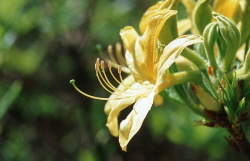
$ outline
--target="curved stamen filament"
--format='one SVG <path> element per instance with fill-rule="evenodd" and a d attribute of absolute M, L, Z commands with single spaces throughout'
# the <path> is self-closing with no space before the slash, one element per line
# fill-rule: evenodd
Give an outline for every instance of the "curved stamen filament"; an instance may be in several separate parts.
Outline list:
<path fill-rule="evenodd" d="M 126 61 L 124 57 L 121 43 L 117 42 L 115 48 L 115 52 L 114 54 L 113 47 L 112 45 L 108 45 L 107 50 L 109 57 L 106 56 L 102 50 L 101 45 L 97 45 L 96 47 L 99 52 L 99 53 L 103 59 L 107 62 L 112 61 L 111 64 L 114 68 L 118 68 L 118 65 L 121 64 L 122 66 L 122 71 L 125 73 L 130 74 L 130 71 L 128 67 L 127 68 L 127 64 Z"/>
<path fill-rule="evenodd" d="M 118 67 L 117 67 L 119 75 L 120 81 L 115 77 L 112 71 L 112 66 L 110 60 L 108 63 L 108 67 L 111 75 L 116 82 L 122 85 L 128 89 L 135 90 L 137 89 L 135 88 L 130 87 L 125 84 L 124 83 L 121 73 L 122 69 L 122 66 L 118 65 Z M 148 87 L 151 85 L 145 85 L 145 87 L 149 86 Z"/>
<path fill-rule="evenodd" d="M 123 66 L 128 66 L 126 64 L 126 60 L 125 60 L 123 55 L 122 54 L 122 45 L 118 42 L 117 42 L 115 47 L 116 51 L 117 58 L 120 65 L 121 64 Z"/>
<path fill-rule="evenodd" d="M 112 85 L 112 84 L 107 77 L 107 76 L 104 69 L 104 63 L 102 60 L 101 64 L 102 72 L 104 76 L 105 79 L 102 80 L 108 85 L 108 87 L 115 91 L 119 90 L 118 89 Z"/>
<path fill-rule="evenodd" d="M 118 66 L 118 70 L 120 81 L 123 82 L 123 79 L 121 73 L 121 66 Z"/>
<path fill-rule="evenodd" d="M 118 83 L 122 85 L 128 89 L 132 89 L 132 90 L 134 89 L 130 87 L 125 84 L 124 83 L 122 78 L 120 82 L 114 75 L 111 69 L 112 68 L 111 63 L 110 61 L 108 64 L 109 70 L 114 80 Z M 121 67 L 119 64 L 117 68 L 118 70 L 119 76 L 121 79 Z"/>
<path fill-rule="evenodd" d="M 109 84 L 106 82 L 101 73 L 99 68 L 100 66 L 99 62 L 99 58 L 98 57 L 96 64 L 95 65 L 96 73 L 96 77 L 97 77 L 99 82 L 103 88 L 107 91 L 112 94 L 113 92 L 106 88 L 106 86 L 105 87 L 101 80 L 102 79 L 107 86 L 110 88 Z M 113 91 L 112 87 L 111 88 Z"/>
<path fill-rule="evenodd" d="M 129 98 L 134 97 L 143 97 L 145 94 L 146 93 L 150 92 L 150 88 L 147 88 L 148 85 L 145 85 L 143 89 L 137 88 L 132 88 L 124 84 L 123 81 L 121 74 L 121 66 L 118 67 L 118 72 L 120 76 L 121 82 L 116 78 L 112 72 L 111 67 L 111 62 L 108 63 L 109 69 L 110 72 L 112 76 L 119 84 L 124 86 L 127 89 L 125 90 L 121 90 L 113 86 L 109 80 L 105 72 L 105 65 L 103 60 L 100 64 L 100 59 L 99 59 L 98 57 L 95 64 L 96 76 L 97 78 L 102 87 L 107 91 L 112 94 L 118 96 L 115 98 L 105 98 L 93 96 L 86 93 L 85 93 L 79 89 L 77 87 L 74 80 L 71 80 L 70 82 L 77 91 L 83 95 L 90 98 L 101 100 L 117 100 Z M 132 91 L 127 91 L 129 89 Z"/>
<path fill-rule="evenodd" d="M 75 80 L 71 79 L 73 80 L 70 80 L 70 82 L 75 89 L 76 90 L 81 94 L 85 96 L 93 99 L 102 100 L 119 100 L 128 98 L 141 96 L 145 94 L 144 93 L 136 95 L 132 95 L 123 97 L 111 98 L 105 98 L 93 96 L 86 93 L 80 90 L 75 84 Z"/>
<path fill-rule="evenodd" d="M 111 61 L 108 62 L 108 67 L 111 75 L 116 82 L 120 84 L 122 83 L 118 80 L 117 79 L 114 75 L 111 68 L 112 68 Z M 118 66 L 119 66 L 119 65 L 118 64 Z"/>
<path fill-rule="evenodd" d="M 113 53 L 113 49 L 112 45 L 108 45 L 108 53 L 111 60 L 113 62 L 117 64 L 118 64 L 118 63 L 114 57 Z"/>
<path fill-rule="evenodd" d="M 115 94 L 116 95 L 122 95 L 139 96 L 143 95 L 153 86 L 150 84 L 144 85 L 144 86 L 143 90 L 139 90 L 141 89 L 131 87 L 125 84 L 124 83 L 121 73 L 122 73 L 122 69 L 121 71 L 122 66 L 120 65 L 117 67 L 118 71 L 119 77 L 121 81 L 118 80 L 114 75 L 111 68 L 112 68 L 111 63 L 109 60 L 108 66 L 110 73 L 114 80 L 119 84 L 123 86 L 127 89 L 132 90 L 130 91 L 122 91 L 119 89 L 113 86 L 111 82 L 109 80 L 106 74 L 105 70 L 105 66 L 104 61 L 101 61 L 101 64 L 100 64 L 96 66 L 101 67 L 102 73 L 99 68 L 98 70 L 97 68 L 98 75 L 98 79 L 100 83 L 104 88 L 104 89 L 111 93 Z M 103 81 L 107 87 L 108 87 L 115 92 L 112 92 L 106 88 L 104 86 L 104 84 L 100 81 Z M 98 58 L 97 63 L 99 63 L 99 59 Z M 135 92 L 136 90 L 137 92 L 137 94 L 135 94 Z M 138 94 L 138 92 L 139 92 L 141 93 Z M 99 76 L 100 74 L 100 78 Z"/>
<path fill-rule="evenodd" d="M 70 82 L 77 91 L 81 94 L 85 96 L 93 99 L 102 100 L 114 100 L 125 99 L 129 97 L 123 97 L 115 98 L 111 99 L 113 98 L 105 98 L 93 96 L 85 93 L 78 88 L 75 84 L 75 80 L 70 80 Z"/>
<path fill-rule="evenodd" d="M 109 92 L 110 93 L 118 95 L 125 94 L 130 94 L 134 92 L 130 91 L 132 92 L 122 91 L 118 89 L 119 88 L 114 87 L 107 77 L 107 76 L 104 69 L 104 61 L 101 61 L 101 67 L 102 71 L 103 72 L 101 73 L 99 68 L 97 71 L 98 71 L 98 75 L 97 76 L 99 81 L 103 88 Z M 117 82 L 118 83 L 121 85 L 123 85 L 125 88 L 133 90 L 137 90 L 134 88 L 132 88 L 126 85 L 122 82 L 118 81 L 117 79 L 112 72 L 112 70 L 110 71 L 112 76 Z M 103 81 L 107 86 L 108 87 L 114 91 L 114 92 L 112 92 L 106 88 L 102 82 L 100 81 L 103 80 Z M 118 67 L 118 72 L 120 72 L 119 74 L 121 74 L 121 69 L 119 68 Z M 111 66 L 109 63 L 109 68 L 111 68 Z M 101 74 L 103 73 L 104 76 L 101 76 L 103 75 Z M 113 93 L 115 92 L 119 92 L 117 93 Z M 99 76 L 100 74 L 100 78 Z"/>
<path fill-rule="evenodd" d="M 109 89 L 106 88 L 106 86 L 104 86 L 104 84 L 102 82 L 99 76 L 99 72 L 96 72 L 96 76 L 97 76 L 98 80 L 102 87 L 108 92 L 110 93 L 113 94 L 114 92 L 111 91 Z M 104 79 L 102 78 L 102 79 Z M 102 77 L 102 76 L 101 76 Z"/>
<path fill-rule="evenodd" d="M 101 64 L 100 63 L 99 57 L 96 62 L 96 66 L 95 64 L 96 70 L 96 75 L 98 79 L 99 82 L 103 88 L 107 91 L 112 94 L 118 95 L 127 94 L 131 94 L 131 92 L 128 92 L 122 91 L 113 86 L 108 79 L 105 72 L 104 67 L 105 69 L 104 62 L 105 61 L 101 61 Z M 113 78 L 117 80 L 119 84 L 121 84 L 125 86 L 126 88 L 131 89 L 130 87 L 126 86 L 121 82 L 118 81 L 114 76 L 113 74 Z M 106 88 L 107 85 L 107 87 L 108 87 L 114 91 L 115 92 L 113 92 Z M 102 72 L 101 74 L 100 68 L 99 70 L 100 67 L 101 66 Z M 106 86 L 103 84 L 102 81 L 106 84 Z M 104 73 L 103 74 L 102 76 L 102 73 Z M 117 92 L 119 93 L 116 93 Z"/>

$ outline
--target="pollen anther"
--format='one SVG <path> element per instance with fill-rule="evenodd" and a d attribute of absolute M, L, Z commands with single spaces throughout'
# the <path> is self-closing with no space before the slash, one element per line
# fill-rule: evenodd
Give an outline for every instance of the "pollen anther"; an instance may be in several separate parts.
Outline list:
<path fill-rule="evenodd" d="M 101 62 L 101 69 L 104 70 L 105 68 L 105 64 L 103 60 Z"/>

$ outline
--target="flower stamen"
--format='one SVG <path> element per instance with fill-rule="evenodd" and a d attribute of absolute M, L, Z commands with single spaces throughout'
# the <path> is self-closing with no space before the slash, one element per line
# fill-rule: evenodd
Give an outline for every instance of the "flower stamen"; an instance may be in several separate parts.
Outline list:
<path fill-rule="evenodd" d="M 115 46 L 117 58 L 120 65 L 121 63 L 121 66 L 128 66 L 125 64 L 127 64 L 125 59 L 124 58 L 124 57 L 122 53 L 122 47 L 121 43 L 117 42 Z"/>
<path fill-rule="evenodd" d="M 101 62 L 99 58 L 97 58 L 95 65 L 96 76 L 101 86 L 108 92 L 118 96 L 115 98 L 105 98 L 93 96 L 86 93 L 80 90 L 75 84 L 75 80 L 71 80 L 70 82 L 77 91 L 83 95 L 87 97 L 99 100 L 117 100 L 129 98 L 134 97 L 141 97 L 145 95 L 145 93 L 148 93 L 148 91 L 150 88 L 147 84 L 148 88 L 141 90 L 139 89 L 141 88 L 134 88 L 130 87 L 125 84 L 124 85 L 124 81 L 122 77 L 122 66 L 120 65 L 117 66 L 119 77 L 120 80 L 118 80 L 115 76 L 112 71 L 112 62 L 110 61 L 109 60 L 108 65 L 109 71 L 114 80 L 119 84 L 125 87 L 127 90 L 124 91 L 120 90 L 114 86 L 112 84 L 109 80 L 106 74 L 105 69 L 105 62 L 102 60 Z M 134 90 L 138 92 L 135 93 Z"/>
<path fill-rule="evenodd" d="M 108 50 L 107 48 L 109 56 L 112 62 L 114 62 L 115 64 L 119 64 L 118 63 L 114 57 L 113 50 L 113 46 L 112 45 L 108 45 Z"/>
<path fill-rule="evenodd" d="M 120 90 L 113 86 L 111 82 L 109 80 L 106 74 L 104 69 L 105 69 L 104 61 L 101 61 L 101 64 L 99 58 L 97 58 L 96 64 L 96 68 L 97 66 L 98 68 L 96 71 L 96 75 L 98 79 L 99 82 L 103 88 L 107 91 L 112 94 L 118 95 L 120 96 L 126 94 L 130 94 L 130 96 L 132 92 L 127 92 L 127 91 L 125 92 Z M 110 69 L 110 73 L 111 73 L 112 76 L 119 84 L 124 86 L 125 88 L 133 90 L 137 90 L 135 89 L 134 89 L 125 85 L 123 82 L 123 79 L 121 77 L 121 71 L 120 66 L 118 71 L 120 71 L 119 73 L 121 80 L 121 82 L 117 80 L 117 79 L 112 72 L 112 70 Z M 107 88 L 109 88 L 115 92 L 113 92 L 111 91 Z M 102 71 L 101 73 L 100 68 L 100 66 Z M 109 65 L 109 66 L 111 69 L 111 66 Z M 136 96 L 138 95 L 134 95 L 132 96 Z"/>

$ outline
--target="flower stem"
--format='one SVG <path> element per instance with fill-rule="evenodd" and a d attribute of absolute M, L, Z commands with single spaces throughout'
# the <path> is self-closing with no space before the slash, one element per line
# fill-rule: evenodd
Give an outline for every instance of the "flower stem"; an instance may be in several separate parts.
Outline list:
<path fill-rule="evenodd" d="M 167 79 L 169 79 L 169 85 L 172 84 L 170 85 L 175 85 L 184 83 L 189 82 L 197 82 L 201 80 L 202 79 L 202 75 L 200 71 L 184 71 L 176 73 L 172 74 L 169 74 L 169 75 Z"/>
<path fill-rule="evenodd" d="M 188 48 L 185 48 L 182 53 L 181 55 L 194 63 L 198 68 L 202 70 L 205 69 L 206 69 L 206 65 L 207 63 L 197 54 L 192 50 Z"/>
<path fill-rule="evenodd" d="M 240 151 L 244 156 L 245 154 L 246 159 L 250 161 L 250 144 L 246 137 L 244 132 L 241 126 L 240 126 L 238 130 L 237 128 L 237 133 L 234 129 L 232 125 L 231 127 L 227 128 L 230 133 L 234 138 L 235 144 L 236 142 L 237 150 Z"/>
<path fill-rule="evenodd" d="M 229 121 L 229 120 L 226 113 L 224 112 L 220 113 L 216 113 L 215 111 L 206 110 L 205 108 L 204 112 L 206 116 L 213 120 L 221 127 L 227 129 L 228 132 L 230 133 L 231 137 L 225 137 L 231 147 L 240 152 L 246 157 L 246 159 L 250 161 L 250 144 L 246 137 L 246 136 L 241 125 L 241 121 L 239 122 L 235 125 Z M 242 121 L 246 119 L 247 116 L 242 116 Z"/>

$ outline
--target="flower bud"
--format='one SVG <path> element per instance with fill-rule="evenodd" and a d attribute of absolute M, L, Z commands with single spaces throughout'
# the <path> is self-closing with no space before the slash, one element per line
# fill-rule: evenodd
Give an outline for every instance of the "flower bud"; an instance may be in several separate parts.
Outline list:
<path fill-rule="evenodd" d="M 206 54 L 207 57 L 209 61 L 209 65 L 213 67 L 215 70 L 219 67 L 218 66 L 216 62 L 214 50 L 214 46 L 216 42 L 218 34 L 218 23 L 214 22 L 206 26 L 206 28 L 204 30 L 203 34 L 204 42 L 204 46 Z"/>
<path fill-rule="evenodd" d="M 207 24 L 209 24 L 212 18 L 212 9 L 210 5 L 210 1 L 212 0 L 199 0 L 196 5 L 193 12 L 193 16 L 194 26 L 199 32 L 201 35 L 203 32 L 203 31 Z"/>
<path fill-rule="evenodd" d="M 218 46 L 220 53 L 220 61 L 222 61 L 222 70 L 224 70 L 226 72 L 230 71 L 232 63 L 235 57 L 236 51 L 238 50 L 240 43 L 240 33 L 236 26 L 231 20 L 224 16 L 220 14 L 213 12 L 213 16 L 217 21 L 220 35 L 218 35 Z"/>

